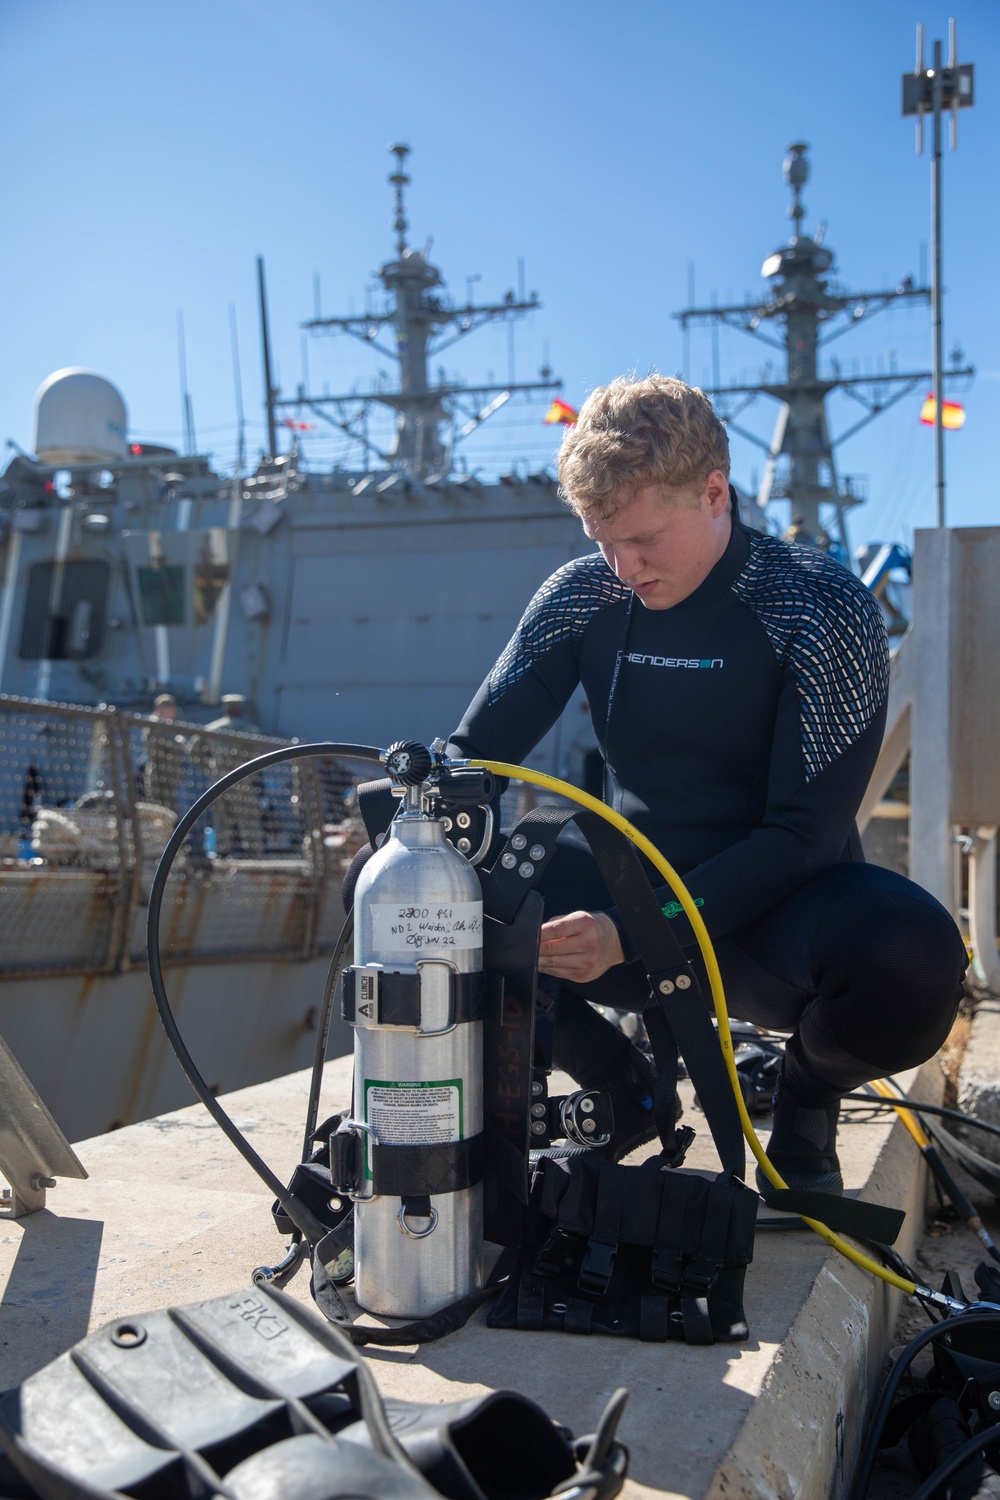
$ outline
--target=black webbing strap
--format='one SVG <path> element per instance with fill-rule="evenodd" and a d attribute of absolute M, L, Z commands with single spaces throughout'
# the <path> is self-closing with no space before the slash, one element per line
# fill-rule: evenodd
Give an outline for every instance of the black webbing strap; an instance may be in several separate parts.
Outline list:
<path fill-rule="evenodd" d="M 356 795 L 360 812 L 373 849 L 377 848 L 394 817 L 399 805 L 398 799 L 392 796 L 391 788 L 393 784 L 389 777 L 364 783 L 358 786 Z"/>
<path fill-rule="evenodd" d="M 690 1345 L 709 1345 L 714 1343 L 714 1336 L 710 1319 L 707 1295 L 681 1295 L 681 1311 L 683 1322 L 685 1342 Z"/>
<path fill-rule="evenodd" d="M 376 1024 L 420 1029 L 421 1021 L 421 973 L 405 973 L 387 969 L 365 968 L 357 969 L 351 965 L 342 972 L 341 1014 L 346 1023 L 355 1024 L 359 1014 Z M 500 980 L 493 975 L 479 971 L 459 974 L 449 969 L 450 1023 L 461 1024 L 484 1019 L 488 997 L 499 992 Z"/>
<path fill-rule="evenodd" d="M 640 1301 L 639 1340 L 645 1342 L 666 1342 L 669 1336 L 670 1319 L 669 1304 L 666 1297 L 649 1294 L 642 1294 Z"/>
<path fill-rule="evenodd" d="M 889 1245 L 894 1243 L 905 1220 L 905 1211 L 857 1199 L 835 1197 L 826 1193 L 792 1189 L 782 1190 L 770 1188 L 762 1196 L 768 1207 L 784 1212 L 818 1220 L 834 1232 L 848 1234 L 863 1240 L 870 1240 Z"/>
<path fill-rule="evenodd" d="M 698 1248 L 683 1269 L 681 1290 L 683 1294 L 705 1295 L 713 1286 L 724 1264 L 733 1190 L 728 1184 L 716 1181 L 709 1187 Z"/>
<path fill-rule="evenodd" d="M 516 1320 L 518 1329 L 529 1331 L 541 1331 L 544 1327 L 545 1295 L 544 1283 L 539 1279 L 523 1272 L 519 1282 Z"/>
<path fill-rule="evenodd" d="M 580 1290 L 601 1296 L 606 1292 L 611 1280 L 619 1244 L 624 1185 L 624 1169 L 609 1161 L 603 1159 L 600 1164 L 593 1227 L 582 1262 L 578 1280 Z"/>
<path fill-rule="evenodd" d="M 527 893 L 535 887 L 555 852 L 559 831 L 582 810 L 544 804 L 525 815 L 508 837 L 489 871 L 480 870 L 485 912 L 506 924 L 512 923 Z"/>
<path fill-rule="evenodd" d="M 411 1198 L 457 1192 L 482 1181 L 484 1164 L 484 1135 L 480 1133 L 468 1139 L 430 1144 L 406 1145 L 375 1143 L 370 1147 L 373 1191 L 379 1196 Z"/>
<path fill-rule="evenodd" d="M 745 1171 L 745 1148 L 739 1115 L 717 1038 L 697 980 L 663 912 L 633 848 L 626 838 L 597 815 L 584 811 L 576 820 L 591 846 L 598 866 L 649 977 L 652 995 L 659 1009 L 645 1012 L 655 1031 L 662 1030 L 652 1017 L 662 1015 L 683 1058 L 705 1114 L 725 1172 L 741 1181 Z M 655 1050 L 655 1034 L 649 1035 Z"/>
<path fill-rule="evenodd" d="M 595 1305 L 580 1298 L 570 1298 L 567 1302 L 564 1317 L 564 1332 L 586 1335 L 592 1334 L 592 1324 Z"/>
<path fill-rule="evenodd" d="M 496 1295 L 513 1268 L 513 1253 L 507 1249 L 499 1257 L 485 1286 L 432 1315 L 392 1327 L 378 1327 L 355 1323 L 328 1270 L 340 1249 L 340 1241 L 334 1231 L 317 1244 L 313 1252 L 310 1289 L 317 1305 L 329 1321 L 336 1324 L 356 1346 L 374 1345 L 392 1347 L 434 1342 L 462 1328 L 481 1305 Z"/>
<path fill-rule="evenodd" d="M 487 1240 L 513 1248 L 523 1239 L 524 1210 L 527 1203 L 535 1023 L 535 970 L 543 912 L 542 897 L 536 892 L 528 892 L 512 923 L 505 924 L 485 914 L 483 969 L 503 979 L 503 996 L 488 998 L 484 1026 L 484 1125 L 487 1137 L 488 1171 L 484 1187 L 484 1221 Z"/>
<path fill-rule="evenodd" d="M 673 1185 L 668 1174 L 662 1174 L 662 1182 L 657 1225 L 651 1260 L 651 1276 L 655 1285 L 676 1293 L 680 1292 L 683 1264 L 683 1226 L 686 1198 L 682 1195 L 676 1195 L 672 1190 Z"/>

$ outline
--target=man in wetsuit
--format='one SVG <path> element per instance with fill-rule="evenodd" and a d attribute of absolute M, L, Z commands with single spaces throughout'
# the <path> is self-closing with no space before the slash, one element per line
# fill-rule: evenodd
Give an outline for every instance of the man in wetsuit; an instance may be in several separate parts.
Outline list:
<path fill-rule="evenodd" d="M 674 379 L 618 380 L 591 395 L 563 442 L 559 463 L 561 490 L 599 550 L 563 566 L 540 588 L 451 740 L 465 754 L 520 763 L 556 721 L 578 683 L 583 684 L 606 767 L 606 799 L 656 844 L 681 874 L 700 908 L 718 955 L 733 1015 L 790 1034 L 775 1102 L 770 1156 L 791 1186 L 843 1191 L 835 1141 L 840 1098 L 864 1081 L 918 1064 L 942 1045 L 957 1008 L 967 955 L 952 918 L 928 893 L 893 872 L 864 864 L 854 820 L 883 735 L 888 675 L 886 635 L 878 603 L 856 577 L 827 555 L 744 528 L 730 488 L 727 435 L 705 395 Z M 648 993 L 640 967 L 589 854 L 567 841 L 546 871 L 540 968 L 557 990 L 552 1061 L 586 1087 L 608 1088 L 616 1108 L 615 1157 L 652 1138 L 650 1067 L 641 1053 L 585 1000 L 641 1010 Z M 691 929 L 668 888 L 656 890 L 681 942 L 698 962 Z"/>

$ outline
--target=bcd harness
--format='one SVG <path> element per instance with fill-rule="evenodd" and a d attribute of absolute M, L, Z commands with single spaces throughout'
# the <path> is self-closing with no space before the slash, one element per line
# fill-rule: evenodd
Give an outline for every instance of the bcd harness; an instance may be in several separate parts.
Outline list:
<path fill-rule="evenodd" d="M 388 1330 L 354 1324 L 336 1286 L 350 1278 L 352 1221 L 348 1200 L 357 1188 L 365 1146 L 350 1117 L 335 1116 L 316 1130 L 317 1151 L 294 1175 L 289 1191 L 311 1203 L 330 1230 L 313 1247 L 313 1294 L 322 1310 L 357 1342 L 410 1343 L 434 1339 L 462 1325 L 478 1304 L 500 1291 L 489 1320 L 493 1327 L 608 1333 L 655 1341 L 679 1338 L 695 1344 L 749 1337 L 742 1304 L 743 1280 L 752 1256 L 757 1195 L 747 1187 L 741 1121 L 696 973 L 677 942 L 628 839 L 591 811 L 544 805 L 528 813 L 508 835 L 488 870 L 479 870 L 485 918 L 483 974 L 452 976 L 452 1019 L 484 1019 L 484 1128 L 481 1135 L 447 1144 L 369 1146 L 374 1193 L 399 1198 L 404 1215 L 428 1214 L 431 1197 L 484 1181 L 486 1240 L 507 1248 L 485 1288 L 430 1316 Z M 536 888 L 554 854 L 557 836 L 574 819 L 591 850 L 647 977 L 650 1000 L 642 1013 L 658 1072 L 652 1109 L 662 1149 L 642 1166 L 622 1166 L 585 1149 L 536 1153 L 531 1171 L 532 1121 L 582 1144 L 581 1120 L 593 1121 L 594 1144 L 607 1139 L 613 1126 L 608 1097 L 591 1089 L 563 1100 L 541 1101 L 535 1059 L 536 965 L 543 908 Z M 830 1228 L 890 1245 L 904 1215 L 877 1205 L 785 1189 L 765 1194 L 770 1207 L 823 1220 Z M 375 1006 L 382 1025 L 413 1023 L 421 1008 L 421 975 L 384 972 L 375 977 L 348 968 L 341 983 L 342 1015 L 354 1022 L 359 1005 Z M 723 1167 L 714 1180 L 680 1168 L 694 1132 L 675 1126 L 674 1107 L 679 1055 L 684 1057 Z M 388 780 L 361 787 L 358 797 L 374 847 L 395 808 Z M 277 1205 L 279 1228 L 292 1227 Z"/>

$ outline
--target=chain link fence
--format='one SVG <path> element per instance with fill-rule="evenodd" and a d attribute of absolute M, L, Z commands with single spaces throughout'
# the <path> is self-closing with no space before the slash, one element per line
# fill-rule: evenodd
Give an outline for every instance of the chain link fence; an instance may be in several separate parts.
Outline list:
<path fill-rule="evenodd" d="M 145 963 L 145 911 L 153 872 L 178 819 L 208 786 L 234 768 L 286 742 L 243 733 L 160 721 L 102 706 L 94 709 L 0 696 L 0 976 L 114 972 Z M 366 838 L 355 800 L 355 785 L 373 774 L 373 767 L 313 757 L 268 768 L 225 792 L 192 828 L 174 862 L 162 906 L 161 943 L 165 964 L 241 959 L 302 960 L 332 949 L 342 919 L 340 883 L 351 858 Z"/>

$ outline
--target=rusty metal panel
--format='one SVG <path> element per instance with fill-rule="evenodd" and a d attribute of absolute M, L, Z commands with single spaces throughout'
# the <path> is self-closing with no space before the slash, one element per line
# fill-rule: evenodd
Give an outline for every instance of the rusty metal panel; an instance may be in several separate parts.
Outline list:
<path fill-rule="evenodd" d="M 22 974 L 109 973 L 145 964 L 145 906 L 157 864 L 179 816 L 219 777 L 283 742 L 225 728 L 161 723 L 136 715 L 0 696 L 0 981 Z M 339 891 L 343 873 L 365 836 L 353 792 L 368 769 L 316 757 L 270 767 L 227 791 L 191 829 L 175 859 L 164 902 L 161 932 L 166 961 L 189 964 L 235 957 L 296 961 L 331 948 L 341 915 Z"/>
<path fill-rule="evenodd" d="M 955 528 L 951 534 L 950 570 L 951 604 L 950 751 L 952 788 L 951 822 L 971 826 L 1000 824 L 1000 527 Z"/>
<path fill-rule="evenodd" d="M 36 867 L 29 862 L 27 868 L 5 868 L 0 871 L 0 976 L 86 970 L 105 973 L 118 901 L 118 880 L 112 872 Z"/>

